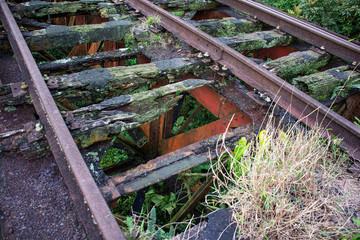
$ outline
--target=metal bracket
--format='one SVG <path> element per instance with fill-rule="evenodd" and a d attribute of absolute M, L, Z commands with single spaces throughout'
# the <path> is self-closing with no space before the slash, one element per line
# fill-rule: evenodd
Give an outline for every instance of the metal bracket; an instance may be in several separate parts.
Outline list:
<path fill-rule="evenodd" d="M 11 88 L 12 94 L 14 98 L 19 97 L 21 97 L 27 94 L 27 91 L 26 91 L 21 88 L 22 84 L 22 82 L 17 82 L 13 84 L 12 83 Z"/>
<path fill-rule="evenodd" d="M 25 130 L 28 142 L 29 143 L 31 143 L 39 140 L 43 138 L 44 136 L 44 134 L 42 132 L 38 131 L 36 131 L 36 123 L 34 122 L 29 122 L 23 125 L 23 126 Z"/>
<path fill-rule="evenodd" d="M 49 89 L 55 89 L 59 88 L 59 86 L 54 76 L 50 76 L 48 82 L 47 80 L 47 85 Z"/>

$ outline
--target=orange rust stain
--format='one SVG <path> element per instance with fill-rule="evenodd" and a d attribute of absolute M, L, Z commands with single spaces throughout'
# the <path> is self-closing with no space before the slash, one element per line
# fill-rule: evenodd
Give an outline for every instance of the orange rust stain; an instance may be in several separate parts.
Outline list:
<path fill-rule="evenodd" d="M 216 10 L 206 10 L 208 11 L 202 10 L 204 11 L 198 11 L 192 19 L 192 20 L 197 21 L 207 19 L 221 19 L 227 17 L 231 17 L 227 14 Z"/>
<path fill-rule="evenodd" d="M 229 115 L 240 111 L 238 107 L 219 94 L 214 90 L 208 86 L 204 86 L 189 91 L 190 94 L 201 104 L 218 118 L 222 118 Z"/>
<path fill-rule="evenodd" d="M 182 80 L 193 79 L 200 79 L 192 73 L 190 73 L 192 72 L 188 73 L 184 75 L 183 74 Z"/>
<path fill-rule="evenodd" d="M 274 60 L 278 58 L 286 56 L 293 52 L 297 52 L 298 50 L 290 46 L 282 46 L 278 47 L 271 47 L 273 48 L 254 50 L 253 53 L 253 57 L 256 58 L 266 60 L 266 58 L 270 58 L 270 59 Z"/>
<path fill-rule="evenodd" d="M 190 144 L 192 144 L 208 138 L 215 135 L 225 132 L 232 117 L 232 115 L 228 116 L 208 124 L 192 130 L 178 135 L 168 139 L 163 139 L 160 146 L 159 145 L 159 150 L 160 154 L 165 154 L 176 150 L 184 147 Z M 235 114 L 233 119 L 230 124 L 230 127 L 237 127 L 250 123 L 250 119 L 245 115 L 241 111 Z"/>
<path fill-rule="evenodd" d="M 140 127 L 140 128 L 143 132 L 147 138 L 148 139 L 149 139 L 150 133 L 150 123 L 147 123 L 141 126 Z"/>
<path fill-rule="evenodd" d="M 150 61 L 152 60 L 144 55 L 140 54 L 139 54 L 135 56 L 137 56 L 137 64 L 144 64 L 152 62 Z"/>

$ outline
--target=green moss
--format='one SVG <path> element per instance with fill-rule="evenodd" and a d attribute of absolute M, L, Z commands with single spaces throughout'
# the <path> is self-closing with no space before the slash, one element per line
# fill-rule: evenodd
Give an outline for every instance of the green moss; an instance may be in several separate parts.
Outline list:
<path fill-rule="evenodd" d="M 130 59 L 126 59 L 125 62 L 125 66 L 132 66 L 137 64 L 137 58 L 132 58 Z"/>
<path fill-rule="evenodd" d="M 172 14 L 176 16 L 181 17 L 183 16 L 185 12 L 183 11 L 172 11 L 174 12 L 169 12 Z"/>
<path fill-rule="evenodd" d="M 127 216 L 131 211 L 137 194 L 136 192 L 134 193 L 128 194 L 120 197 L 116 202 L 116 207 L 115 207 L 111 209 L 113 213 L 118 214 L 123 216 Z"/>
<path fill-rule="evenodd" d="M 119 134 L 121 135 L 128 139 L 130 141 L 134 142 L 134 140 L 127 131 L 123 131 Z"/>
<path fill-rule="evenodd" d="M 110 148 L 106 153 L 104 157 L 102 158 L 100 163 L 100 167 L 103 168 L 113 165 L 120 162 L 128 160 L 130 158 L 126 150 L 122 149 L 114 148 Z"/>
<path fill-rule="evenodd" d="M 211 9 L 217 5 L 216 1 L 206 0 L 196 0 L 192 2 L 188 5 L 188 8 L 191 10 L 204 10 Z"/>

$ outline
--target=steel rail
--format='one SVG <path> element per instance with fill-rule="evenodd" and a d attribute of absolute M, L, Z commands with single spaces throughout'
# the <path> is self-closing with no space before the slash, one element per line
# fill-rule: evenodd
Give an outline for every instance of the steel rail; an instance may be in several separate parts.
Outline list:
<path fill-rule="evenodd" d="M 173 15 L 152 3 L 146 0 L 125 0 L 126 3 L 132 7 L 139 10 L 146 16 L 157 15 L 161 17 L 161 25 L 166 29 L 174 34 L 192 46 L 203 52 L 208 52 L 213 59 L 226 66 L 238 77 L 250 85 L 261 91 L 267 92 L 277 104 L 289 112 L 307 125 L 311 127 L 319 125 L 329 129 L 329 132 L 342 139 L 343 137 L 342 146 L 346 148 L 354 158 L 360 159 L 360 128 L 354 124 L 337 114 L 320 103 L 272 73 L 259 66 L 241 54 L 207 34 L 199 30 L 190 24 Z"/>
<path fill-rule="evenodd" d="M 298 19 L 289 15 L 254 1 L 246 0 L 217 0 L 217 1 L 232 7 L 248 14 L 264 22 L 301 39 L 345 60 L 349 61 L 355 65 L 360 62 L 360 46 L 348 41 L 345 39 L 327 30 L 300 19 Z"/>
<path fill-rule="evenodd" d="M 92 239 L 125 239 L 119 227 L 88 169 L 57 107 L 24 39 L 7 5 L 4 0 L 0 0 L 1 20 L 6 32 L 15 55 L 23 77 L 29 87 L 29 92 L 35 108 L 40 117 L 41 123 L 45 125 L 45 129 L 47 138 L 55 159 L 62 175 L 70 191 L 71 196 L 87 234 Z"/>

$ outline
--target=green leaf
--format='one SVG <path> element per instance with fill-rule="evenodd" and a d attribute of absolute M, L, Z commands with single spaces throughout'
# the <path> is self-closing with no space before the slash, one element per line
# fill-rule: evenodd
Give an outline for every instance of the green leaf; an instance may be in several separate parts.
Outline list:
<path fill-rule="evenodd" d="M 165 197 L 158 194 L 153 194 L 150 199 L 155 205 L 157 205 L 161 203 L 163 200 L 164 198 Z"/>
<path fill-rule="evenodd" d="M 352 219 L 359 227 L 360 225 L 360 220 L 353 218 Z"/>
<path fill-rule="evenodd" d="M 247 141 L 245 137 L 242 137 L 239 141 L 238 145 L 236 146 L 234 151 L 233 156 L 237 161 L 239 161 L 248 147 L 250 145 L 246 143 L 248 142 Z"/>
<path fill-rule="evenodd" d="M 360 233 L 356 234 L 352 237 L 352 240 L 359 240 L 360 238 Z"/>
<path fill-rule="evenodd" d="M 127 216 L 126 219 L 126 223 L 129 229 L 129 232 L 132 232 L 134 228 L 134 225 L 131 217 L 129 216 Z"/>
<path fill-rule="evenodd" d="M 152 233 L 156 232 L 155 231 L 156 215 L 156 209 L 157 208 L 153 207 L 150 212 L 150 215 L 148 224 L 148 228 L 147 232 Z"/>

